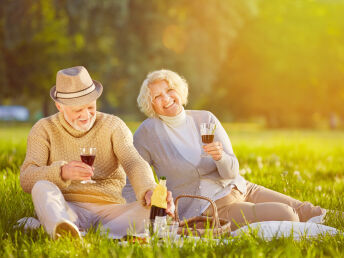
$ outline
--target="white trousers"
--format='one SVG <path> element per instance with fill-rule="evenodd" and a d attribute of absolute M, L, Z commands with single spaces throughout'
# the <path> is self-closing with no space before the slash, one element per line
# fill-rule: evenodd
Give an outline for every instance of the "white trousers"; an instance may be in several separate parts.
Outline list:
<path fill-rule="evenodd" d="M 108 231 L 110 236 L 117 238 L 126 235 L 128 228 L 135 229 L 136 233 L 142 233 L 144 229 L 143 219 L 148 219 L 150 211 L 148 207 L 143 207 L 138 201 L 126 204 L 93 203 L 73 202 L 67 202 L 64 198 L 62 193 L 56 185 L 48 181 L 38 181 L 34 186 L 31 193 L 33 202 L 38 218 L 48 234 L 52 236 L 55 226 L 61 221 L 66 220 L 73 223 L 81 230 L 87 230 L 92 226 L 96 227 L 101 224 L 103 225 L 103 230 Z"/>

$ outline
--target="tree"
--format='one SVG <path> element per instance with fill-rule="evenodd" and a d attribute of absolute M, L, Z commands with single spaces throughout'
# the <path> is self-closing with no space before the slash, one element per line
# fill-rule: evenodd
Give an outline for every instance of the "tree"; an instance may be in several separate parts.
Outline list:
<path fill-rule="evenodd" d="M 259 15 L 244 26 L 233 45 L 229 47 L 227 59 L 218 77 L 218 81 L 214 86 L 214 91 L 217 95 L 215 102 L 223 104 L 215 107 L 216 113 L 222 113 L 222 119 L 247 119 L 251 117 L 265 117 L 269 126 L 313 126 L 317 115 L 328 117 L 332 112 L 344 115 L 344 87 L 341 82 L 343 71 L 344 55 L 343 40 L 344 22 L 342 18 L 344 7 L 343 1 L 295 1 L 280 0 L 276 1 L 261 1 L 259 7 Z"/>

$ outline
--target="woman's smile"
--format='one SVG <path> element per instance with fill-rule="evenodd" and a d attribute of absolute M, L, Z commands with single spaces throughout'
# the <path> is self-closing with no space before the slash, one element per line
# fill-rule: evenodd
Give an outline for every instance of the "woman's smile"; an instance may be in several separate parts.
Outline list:
<path fill-rule="evenodd" d="M 149 85 L 152 101 L 152 103 L 154 110 L 158 115 L 169 116 L 175 116 L 177 115 L 181 112 L 183 108 L 181 104 L 181 98 L 177 92 L 177 91 L 170 87 L 166 81 L 164 80 L 159 80 L 154 82 Z"/>

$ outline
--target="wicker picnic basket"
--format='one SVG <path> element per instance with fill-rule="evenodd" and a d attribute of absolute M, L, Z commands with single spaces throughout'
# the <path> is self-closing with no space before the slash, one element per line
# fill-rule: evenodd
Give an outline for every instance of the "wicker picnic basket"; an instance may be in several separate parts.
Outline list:
<path fill-rule="evenodd" d="M 206 197 L 202 196 L 186 195 L 179 195 L 175 200 L 175 216 L 174 220 L 178 222 L 179 224 L 178 234 L 186 235 L 201 236 L 205 235 L 206 233 L 210 233 L 215 236 L 223 235 L 230 232 L 230 228 L 231 222 L 224 219 L 219 219 L 216 204 L 210 199 Z M 178 213 L 178 200 L 181 198 L 194 198 L 201 199 L 209 201 L 212 207 L 213 211 L 213 217 L 203 216 L 197 216 L 181 221 L 180 221 Z"/>

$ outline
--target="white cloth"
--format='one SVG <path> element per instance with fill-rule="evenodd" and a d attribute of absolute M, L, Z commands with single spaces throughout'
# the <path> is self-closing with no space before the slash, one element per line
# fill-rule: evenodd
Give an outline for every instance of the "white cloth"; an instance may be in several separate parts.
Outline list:
<path fill-rule="evenodd" d="M 276 221 L 267 221 L 263 222 L 259 222 L 250 224 L 247 226 L 242 227 L 231 233 L 234 237 L 253 233 L 253 234 L 257 233 L 257 235 L 265 240 L 271 240 L 275 238 L 288 237 L 293 237 L 294 240 L 300 240 L 304 238 L 311 238 L 315 237 L 328 235 L 332 236 L 343 233 L 335 228 L 319 224 L 307 222 Z"/>
<path fill-rule="evenodd" d="M 149 209 L 142 206 L 139 202 L 135 202 L 127 204 L 90 203 L 70 202 L 65 201 L 62 193 L 56 185 L 48 181 L 38 181 L 34 186 L 32 190 L 32 198 L 37 215 L 40 222 L 42 224 L 49 235 L 53 236 L 54 229 L 59 222 L 66 221 L 73 223 L 81 230 L 85 231 L 92 226 L 98 226 L 101 222 L 104 232 L 109 231 L 109 234 L 114 238 L 120 238 L 127 234 L 127 230 L 131 228 L 132 233 L 134 227 L 137 233 L 142 233 L 144 230 L 143 220 L 149 218 Z"/>
<path fill-rule="evenodd" d="M 306 238 L 314 238 L 319 236 L 323 236 L 328 235 L 333 236 L 344 233 L 335 228 L 323 225 L 307 222 L 276 221 L 266 221 L 262 222 L 253 223 L 247 226 L 242 227 L 231 233 L 231 236 L 235 237 L 239 237 L 245 235 L 257 232 L 258 236 L 262 238 L 267 241 L 271 240 L 275 238 L 288 237 L 292 236 L 294 240 L 298 240 Z M 24 226 L 24 230 L 32 230 L 37 229 L 40 225 L 39 221 L 32 217 L 25 217 L 17 221 L 19 226 Z M 116 239 L 121 237 L 117 234 L 109 233 L 108 237 Z M 86 233 L 82 232 L 81 234 L 83 235 Z"/>

